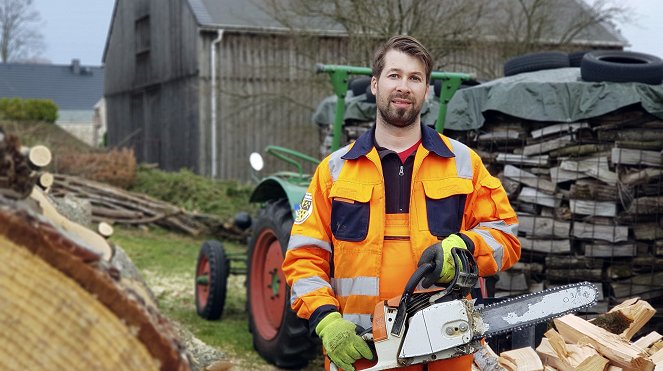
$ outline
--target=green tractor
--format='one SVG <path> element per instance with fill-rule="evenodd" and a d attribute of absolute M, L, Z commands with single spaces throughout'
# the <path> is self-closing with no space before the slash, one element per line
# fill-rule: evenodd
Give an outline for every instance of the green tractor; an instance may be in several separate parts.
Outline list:
<path fill-rule="evenodd" d="M 287 248 L 293 218 L 311 180 L 311 175 L 303 172 L 303 162 L 318 164 L 319 160 L 299 152 L 276 146 L 268 146 L 265 152 L 293 166 L 297 171 L 281 171 L 261 179 L 251 196 L 250 201 L 262 205 L 252 223 L 248 215 L 240 215 L 235 222 L 240 227 L 251 228 L 248 250 L 248 256 L 226 254 L 221 243 L 213 240 L 204 242 L 201 248 L 196 267 L 196 288 L 195 292 L 197 313 L 203 318 L 212 320 L 220 317 L 224 307 L 227 278 L 229 274 L 247 274 L 247 309 L 249 313 L 249 328 L 252 333 L 254 347 L 263 358 L 281 368 L 300 368 L 319 355 L 319 342 L 310 336 L 306 321 L 298 318 L 290 306 L 290 289 L 287 285 L 281 267 Z M 336 98 L 334 119 L 329 130 L 331 138 L 331 152 L 341 148 L 345 120 L 346 104 L 350 76 L 371 76 L 371 68 L 335 65 L 316 65 L 316 71 L 330 76 Z M 434 71 L 431 76 L 435 86 L 435 96 L 439 98 L 439 108 L 434 126 L 439 133 L 443 130 L 447 104 L 464 81 L 470 80 L 470 75 Z M 262 157 L 255 153 L 250 156 L 251 166 L 258 172 L 262 167 Z M 246 261 L 246 269 L 234 267 L 232 262 Z"/>

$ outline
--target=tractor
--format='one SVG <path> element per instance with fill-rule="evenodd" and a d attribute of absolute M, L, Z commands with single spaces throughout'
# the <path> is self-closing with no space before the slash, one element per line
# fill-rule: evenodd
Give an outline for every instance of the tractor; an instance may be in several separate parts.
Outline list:
<path fill-rule="evenodd" d="M 281 267 L 287 247 L 294 216 L 310 182 L 311 174 L 304 174 L 303 162 L 319 163 L 318 159 L 296 151 L 276 146 L 268 146 L 265 152 L 293 166 L 297 171 L 283 171 L 275 173 L 261 179 L 250 197 L 250 201 L 262 205 L 253 220 L 245 214 L 236 217 L 236 224 L 241 228 L 251 228 L 247 254 L 226 254 L 220 241 L 212 240 L 203 243 L 196 263 L 195 296 L 197 312 L 204 319 L 213 320 L 220 318 L 224 305 L 228 274 L 246 274 L 247 308 L 249 315 L 249 328 L 252 333 L 254 347 L 265 360 L 282 368 L 300 368 L 319 355 L 319 341 L 310 336 L 306 320 L 299 319 L 290 306 L 290 289 L 287 285 Z M 335 113 L 333 121 L 327 131 L 331 140 L 328 150 L 334 151 L 340 148 L 345 136 L 346 141 L 352 138 L 347 131 L 345 116 L 348 91 L 352 83 L 350 77 L 371 77 L 371 68 L 365 67 L 317 64 L 316 72 L 329 74 L 335 95 Z M 468 74 L 433 71 L 432 77 L 434 96 L 439 102 L 437 116 L 431 120 L 438 132 L 442 132 L 448 103 L 462 83 L 472 79 Z M 263 163 L 261 155 L 254 153 L 248 158 L 254 170 L 259 171 Z M 246 262 L 246 268 L 235 266 L 241 261 Z"/>

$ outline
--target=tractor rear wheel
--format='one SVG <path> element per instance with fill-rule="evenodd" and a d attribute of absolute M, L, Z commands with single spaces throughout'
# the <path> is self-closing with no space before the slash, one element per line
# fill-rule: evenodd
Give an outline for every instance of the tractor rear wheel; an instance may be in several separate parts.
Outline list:
<path fill-rule="evenodd" d="M 286 198 L 274 201 L 268 201 L 260 211 L 254 224 L 248 252 L 247 299 L 249 315 L 249 324 L 253 337 L 254 347 L 263 358 L 281 368 L 302 368 L 319 353 L 318 342 L 309 335 L 307 324 L 305 320 L 298 318 L 290 306 L 290 289 L 287 285 L 281 267 L 287 247 L 291 228 L 293 222 L 291 210 Z"/>

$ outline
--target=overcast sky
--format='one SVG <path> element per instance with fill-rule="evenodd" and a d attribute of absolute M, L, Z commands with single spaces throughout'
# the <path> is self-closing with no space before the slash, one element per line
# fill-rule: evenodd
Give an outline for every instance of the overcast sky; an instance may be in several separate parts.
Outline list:
<path fill-rule="evenodd" d="M 101 65 L 102 56 L 113 10 L 114 0 L 34 0 L 36 8 L 40 13 L 44 23 L 42 30 L 47 48 L 42 56 L 55 64 L 69 64 L 73 58 L 80 59 L 83 65 Z M 663 58 L 663 42 L 661 38 L 663 34 L 663 0 L 622 0 L 622 3 L 627 4 L 633 8 L 636 23 L 628 25 L 620 25 L 621 33 L 631 44 L 630 50 L 656 55 Z"/>

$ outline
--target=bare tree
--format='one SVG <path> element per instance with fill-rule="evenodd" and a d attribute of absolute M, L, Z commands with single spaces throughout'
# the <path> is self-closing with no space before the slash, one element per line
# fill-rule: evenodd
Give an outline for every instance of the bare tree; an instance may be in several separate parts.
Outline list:
<path fill-rule="evenodd" d="M 501 75 L 501 63 L 509 57 L 533 51 L 551 49 L 571 50 L 590 47 L 592 41 L 612 31 L 614 22 L 629 20 L 630 8 L 620 5 L 620 0 L 268 0 L 261 1 L 263 10 L 299 37 L 313 30 L 331 30 L 344 34 L 348 39 L 350 53 L 345 63 L 367 65 L 374 47 L 380 42 L 396 34 L 407 34 L 415 37 L 427 45 L 437 63 L 437 69 L 458 69 L 473 72 L 484 78 L 492 78 Z"/>
<path fill-rule="evenodd" d="M 268 0 L 263 2 L 262 8 L 280 23 L 301 35 L 303 31 L 316 29 L 342 33 L 347 37 L 350 54 L 346 62 L 352 64 L 367 65 L 377 44 L 396 34 L 405 34 L 413 36 L 423 42 L 431 51 L 435 60 L 441 60 L 453 50 L 471 44 L 479 34 L 474 26 L 481 17 L 485 2 L 473 0 L 290 0 Z"/>
<path fill-rule="evenodd" d="M 612 32 L 617 29 L 613 26 L 617 22 L 629 22 L 631 15 L 631 9 L 612 0 L 507 0 L 492 2 L 494 14 L 499 14 L 500 22 L 494 23 L 493 33 L 500 36 L 501 51 L 502 57 L 508 58 L 512 56 L 544 49 L 552 49 L 569 50 L 581 48 L 589 48 L 593 38 L 601 37 L 601 33 Z M 505 3 L 513 3 L 509 6 Z"/>
<path fill-rule="evenodd" d="M 0 58 L 3 63 L 33 59 L 39 55 L 44 48 L 43 37 L 38 29 L 41 19 L 39 12 L 33 8 L 33 0 L 0 0 Z"/>

